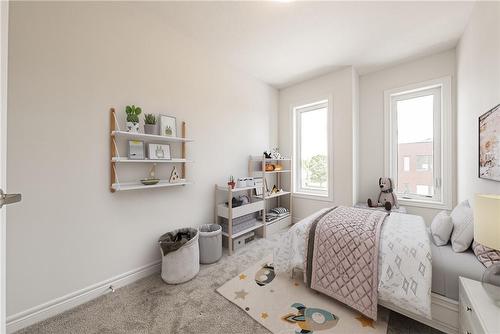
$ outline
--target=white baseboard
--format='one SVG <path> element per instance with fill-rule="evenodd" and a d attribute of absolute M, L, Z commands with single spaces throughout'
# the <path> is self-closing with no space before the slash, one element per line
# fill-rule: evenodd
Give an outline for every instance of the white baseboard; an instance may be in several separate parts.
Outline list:
<path fill-rule="evenodd" d="M 96 298 L 110 292 L 111 285 L 115 288 L 120 288 L 142 278 L 146 277 L 160 271 L 161 265 L 161 261 L 156 261 L 149 264 L 114 277 L 82 289 L 29 309 L 7 317 L 7 333 L 9 334 L 26 327 L 49 318 Z"/>
<path fill-rule="evenodd" d="M 431 312 L 432 320 L 412 313 L 390 303 L 383 302 L 379 300 L 379 304 L 394 311 L 439 330 L 445 333 L 452 334 L 458 333 L 458 323 L 459 309 L 458 302 L 434 293 L 431 294 Z"/>

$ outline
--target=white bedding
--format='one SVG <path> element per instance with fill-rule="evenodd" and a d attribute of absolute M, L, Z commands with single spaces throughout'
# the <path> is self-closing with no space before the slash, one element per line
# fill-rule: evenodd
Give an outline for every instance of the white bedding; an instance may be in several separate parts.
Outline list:
<path fill-rule="evenodd" d="M 422 217 L 408 214 L 392 213 L 386 219 L 382 227 L 380 240 L 378 277 L 379 275 L 378 297 L 380 301 L 388 302 L 394 305 L 416 314 L 431 318 L 431 285 L 432 277 L 431 252 L 428 234 Z M 290 228 L 274 251 L 274 268 L 276 273 L 289 273 L 295 268 L 304 270 L 306 243 L 306 234 L 311 223 L 327 209 L 323 209 L 302 220 Z"/>

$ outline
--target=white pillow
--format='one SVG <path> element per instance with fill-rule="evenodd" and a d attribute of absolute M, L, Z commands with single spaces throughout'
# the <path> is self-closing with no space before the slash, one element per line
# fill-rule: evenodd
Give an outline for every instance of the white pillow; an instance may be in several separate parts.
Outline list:
<path fill-rule="evenodd" d="M 434 218 L 431 224 L 431 233 L 434 244 L 438 246 L 442 246 L 448 244 L 454 226 L 451 218 L 446 211 L 440 211 Z"/>
<path fill-rule="evenodd" d="M 453 231 L 451 236 L 452 248 L 455 252 L 464 252 L 470 247 L 473 240 L 474 229 L 473 228 L 473 213 L 472 209 L 469 205 L 468 200 L 462 202 L 454 208 L 450 215 L 453 225 Z"/>

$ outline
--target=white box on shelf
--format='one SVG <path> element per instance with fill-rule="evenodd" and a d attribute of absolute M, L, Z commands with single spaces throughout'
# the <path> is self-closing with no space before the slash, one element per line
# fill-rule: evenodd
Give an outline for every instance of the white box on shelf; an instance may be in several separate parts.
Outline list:
<path fill-rule="evenodd" d="M 233 248 L 235 251 L 244 247 L 244 246 L 255 238 L 255 232 L 251 231 L 239 237 L 234 239 L 233 244 Z"/>
<path fill-rule="evenodd" d="M 243 188 L 247 186 L 246 179 L 247 178 L 238 178 L 236 187 L 239 188 Z"/>
<path fill-rule="evenodd" d="M 246 181 L 246 185 L 247 187 L 251 187 L 255 186 L 255 182 L 253 177 L 247 177 Z"/>

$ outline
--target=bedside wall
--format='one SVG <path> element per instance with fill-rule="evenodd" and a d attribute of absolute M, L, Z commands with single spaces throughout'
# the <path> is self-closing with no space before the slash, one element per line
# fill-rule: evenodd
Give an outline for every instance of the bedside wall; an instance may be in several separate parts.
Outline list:
<path fill-rule="evenodd" d="M 458 201 L 469 199 L 473 206 L 474 193 L 489 193 L 500 194 L 500 182 L 478 178 L 478 117 L 500 103 L 500 2 L 477 2 L 470 20 L 457 48 L 457 161 L 458 183 Z"/>

